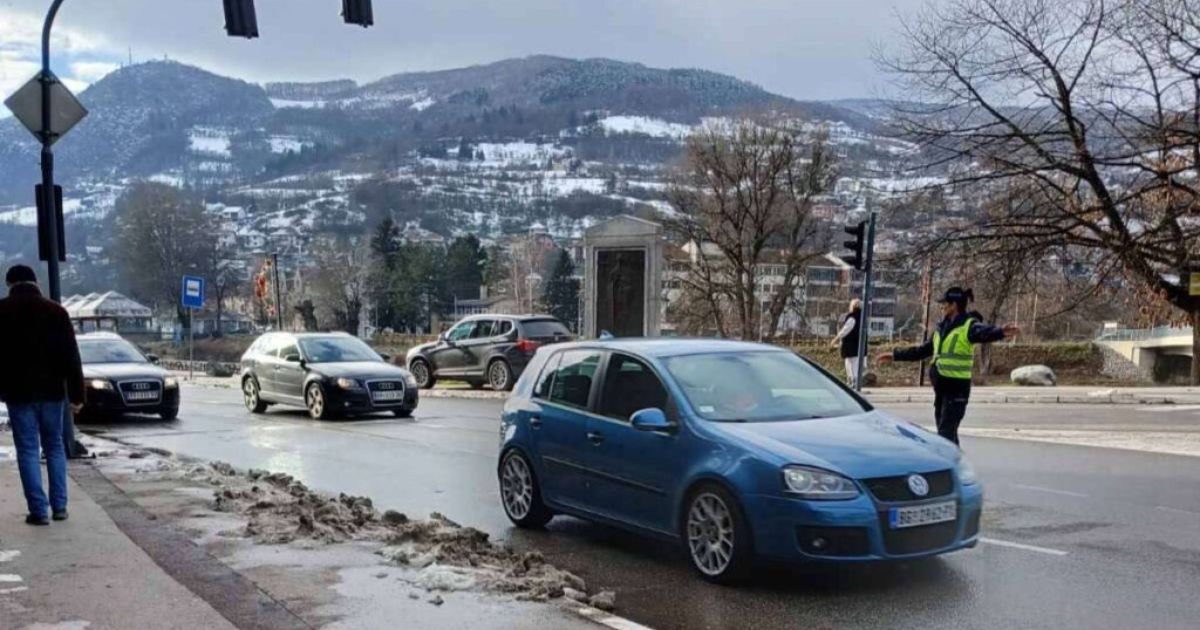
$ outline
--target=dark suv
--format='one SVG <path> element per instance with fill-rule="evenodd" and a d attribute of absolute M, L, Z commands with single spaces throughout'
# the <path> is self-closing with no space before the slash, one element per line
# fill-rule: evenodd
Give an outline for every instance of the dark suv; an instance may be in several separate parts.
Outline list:
<path fill-rule="evenodd" d="M 418 393 L 411 375 L 405 369 L 390 364 L 361 340 L 346 333 L 268 333 L 257 339 L 242 357 L 241 380 L 245 406 L 253 413 L 262 413 L 272 404 L 305 407 L 315 420 L 354 414 L 390 412 L 399 417 L 409 417 L 418 406 Z"/>
<path fill-rule="evenodd" d="M 462 380 L 477 388 L 487 384 L 497 391 L 510 390 L 540 345 L 570 341 L 575 338 L 567 327 L 554 317 L 542 315 L 513 316 L 488 314 L 468 317 L 440 336 L 438 341 L 415 347 L 407 354 L 407 364 L 420 388 L 432 388 L 438 379 Z"/>

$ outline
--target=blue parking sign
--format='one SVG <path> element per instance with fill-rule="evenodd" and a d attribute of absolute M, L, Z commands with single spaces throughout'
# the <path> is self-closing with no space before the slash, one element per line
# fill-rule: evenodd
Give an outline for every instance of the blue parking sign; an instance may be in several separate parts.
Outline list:
<path fill-rule="evenodd" d="M 202 277 L 190 276 L 184 276 L 183 281 L 182 304 L 185 308 L 198 309 L 203 308 L 204 300 L 205 281 Z"/>

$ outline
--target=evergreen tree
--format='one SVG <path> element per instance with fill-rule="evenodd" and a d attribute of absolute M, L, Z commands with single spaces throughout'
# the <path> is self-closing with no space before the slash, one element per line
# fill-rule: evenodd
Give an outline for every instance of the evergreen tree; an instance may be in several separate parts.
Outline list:
<path fill-rule="evenodd" d="M 454 239 L 446 251 L 445 267 L 448 289 L 451 299 L 479 299 L 479 287 L 484 283 L 484 271 L 487 261 L 487 254 L 483 249 L 479 240 L 474 234 Z"/>
<path fill-rule="evenodd" d="M 543 300 L 549 314 L 559 319 L 573 330 L 577 329 L 579 310 L 580 287 L 578 279 L 574 277 L 575 269 L 570 254 L 565 250 L 561 250 L 549 278 L 544 285 Z"/>

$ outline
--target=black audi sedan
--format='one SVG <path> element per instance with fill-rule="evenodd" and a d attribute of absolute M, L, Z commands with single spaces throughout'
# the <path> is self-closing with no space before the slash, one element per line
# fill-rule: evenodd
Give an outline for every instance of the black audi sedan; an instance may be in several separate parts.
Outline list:
<path fill-rule="evenodd" d="M 80 416 L 85 418 L 126 414 L 154 414 L 169 422 L 178 416 L 180 401 L 179 383 L 168 372 L 157 365 L 155 357 L 147 357 L 132 344 L 114 333 L 100 333 L 81 334 L 77 338 L 86 388 L 86 404 Z"/>
<path fill-rule="evenodd" d="M 268 333 L 257 339 L 241 358 L 241 382 L 245 406 L 253 413 L 262 413 L 273 404 L 306 408 L 314 419 L 325 419 L 347 415 L 390 412 L 399 417 L 409 417 L 418 406 L 418 387 L 407 370 L 390 364 L 361 340 L 346 333 Z"/>

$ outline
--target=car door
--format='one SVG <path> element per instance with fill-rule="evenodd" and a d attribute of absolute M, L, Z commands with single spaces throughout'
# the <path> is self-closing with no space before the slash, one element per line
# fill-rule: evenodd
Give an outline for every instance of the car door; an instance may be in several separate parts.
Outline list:
<path fill-rule="evenodd" d="M 461 322 L 446 333 L 445 339 L 439 342 L 429 354 L 435 370 L 438 374 L 445 376 L 461 375 L 467 362 L 467 351 L 463 344 L 469 340 L 476 326 L 475 319 Z"/>
<path fill-rule="evenodd" d="M 266 394 L 268 398 L 274 399 L 277 388 L 276 383 L 276 368 L 278 361 L 277 352 L 283 344 L 283 336 L 278 334 L 272 334 L 263 340 L 253 359 L 253 372 L 259 384 L 261 394 Z"/>
<path fill-rule="evenodd" d="M 304 358 L 299 344 L 295 338 L 289 338 L 277 352 L 278 361 L 275 368 L 276 389 L 277 395 L 291 399 L 303 399 L 303 386 L 307 372 L 300 361 L 287 361 L 288 356 Z"/>
<path fill-rule="evenodd" d="M 668 532 L 671 525 L 673 487 L 684 474 L 684 460 L 677 431 L 648 432 L 634 429 L 629 418 L 641 409 L 654 408 L 662 410 L 671 418 L 675 418 L 675 408 L 661 379 L 646 361 L 615 351 L 607 358 L 595 406 L 596 412 L 588 421 L 589 450 L 586 464 L 595 477 L 595 494 L 606 515 L 646 528 Z"/>
<path fill-rule="evenodd" d="M 595 509 L 590 490 L 585 461 L 588 454 L 587 425 L 593 387 L 602 355 L 600 350 L 566 350 L 550 360 L 535 387 L 533 400 L 537 409 L 530 419 L 532 448 L 541 464 L 542 475 L 540 479 L 542 490 L 551 501 L 570 507 L 591 511 Z"/>
<path fill-rule="evenodd" d="M 459 344 L 464 352 L 464 374 L 482 376 L 485 369 L 485 363 L 495 342 L 494 337 L 495 331 L 499 326 L 496 320 L 486 319 L 477 320 L 469 338 Z"/>

